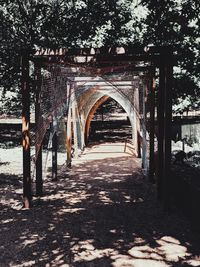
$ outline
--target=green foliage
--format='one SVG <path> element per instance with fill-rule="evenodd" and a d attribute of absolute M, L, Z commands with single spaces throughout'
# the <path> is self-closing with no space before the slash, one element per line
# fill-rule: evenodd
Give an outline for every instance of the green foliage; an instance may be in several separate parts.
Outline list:
<path fill-rule="evenodd" d="M 3 91 L 0 98 L 0 115 L 5 115 L 3 114 L 19 116 L 21 115 L 22 106 L 21 105 L 21 93 L 20 95 L 18 90 L 14 92 L 16 93 L 7 93 Z"/>
<path fill-rule="evenodd" d="M 146 17 L 147 30 L 144 34 L 144 43 L 148 44 L 148 43 L 156 45 L 169 45 L 173 46 L 177 49 L 180 56 L 178 62 L 179 70 L 175 74 L 173 98 L 175 103 L 177 102 L 179 97 L 183 98 L 189 95 L 192 101 L 191 105 L 197 102 L 200 97 L 200 71 L 199 73 L 200 65 L 200 37 L 199 33 L 200 27 L 200 4 L 199 0 L 190 1 L 182 0 L 144 0 L 143 4 L 147 5 L 149 12 L 147 18 Z"/>
<path fill-rule="evenodd" d="M 149 44 L 160 45 L 172 45 L 178 47 L 179 52 L 182 56 L 179 60 L 180 71 L 176 75 L 174 95 L 174 99 L 190 94 L 195 101 L 199 96 L 200 72 L 200 63 L 199 59 L 200 43 L 199 31 L 200 25 L 200 8 L 199 0 L 188 1 L 184 0 L 141 0 L 141 3 L 137 0 L 67 0 L 0 0 L 0 16 L 2 23 L 2 40 L 0 44 L 1 68 L 1 82 L 0 86 L 5 91 L 15 91 L 19 88 L 20 62 L 20 52 L 25 49 L 31 52 L 39 48 L 84 47 L 120 46 L 138 44 L 145 45 Z"/>

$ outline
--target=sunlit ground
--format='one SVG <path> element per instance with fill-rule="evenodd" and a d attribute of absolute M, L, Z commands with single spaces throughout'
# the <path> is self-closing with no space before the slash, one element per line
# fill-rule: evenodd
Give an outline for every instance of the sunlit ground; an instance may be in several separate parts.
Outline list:
<path fill-rule="evenodd" d="M 132 156 L 134 152 L 133 148 L 129 145 L 125 148 L 125 142 L 112 144 L 107 143 L 87 148 L 81 157 L 74 159 L 72 169 L 62 168 L 58 182 L 52 182 L 49 178 L 44 185 L 44 197 L 33 200 L 33 208 L 29 210 L 20 209 L 21 197 L 21 183 L 14 177 L 15 184 L 0 184 L 2 197 L 0 203 L 0 266 L 30 266 L 89 267 L 129 267 L 200 266 L 200 235 L 191 230 L 190 224 L 177 210 L 172 213 L 165 213 L 158 204 L 155 193 L 155 189 L 143 175 L 140 169 L 140 160 Z"/>
<path fill-rule="evenodd" d="M 116 143 L 108 143 L 98 144 L 88 148 L 86 147 L 83 153 L 80 158 L 77 159 L 79 160 L 73 159 L 73 161 L 75 164 L 76 165 L 79 163 L 87 162 L 93 160 L 99 160 L 109 158 L 116 158 L 124 156 L 128 157 L 129 156 L 133 156 L 135 152 L 134 147 L 128 142 L 120 142 Z M 136 160 L 136 159 L 137 158 L 133 159 Z"/>

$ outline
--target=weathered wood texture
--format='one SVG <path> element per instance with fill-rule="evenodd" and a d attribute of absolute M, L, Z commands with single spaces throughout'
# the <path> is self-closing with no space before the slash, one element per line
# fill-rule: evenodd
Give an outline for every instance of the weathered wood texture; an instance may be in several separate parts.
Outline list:
<path fill-rule="evenodd" d="M 22 97 L 22 134 L 23 156 L 23 203 L 25 208 L 30 208 L 31 204 L 32 197 L 31 186 L 31 172 L 30 151 L 30 100 L 30 95 L 29 74 L 29 61 L 28 57 L 25 52 L 22 57 L 22 63 L 21 61 L 22 67 L 21 87 Z"/>

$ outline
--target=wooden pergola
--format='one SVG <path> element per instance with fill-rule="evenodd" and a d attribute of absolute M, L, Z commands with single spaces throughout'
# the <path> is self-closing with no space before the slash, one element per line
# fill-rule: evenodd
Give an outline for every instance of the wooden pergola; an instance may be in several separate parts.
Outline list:
<path fill-rule="evenodd" d="M 144 71 L 148 73 L 148 89 L 150 93 L 150 113 L 149 124 L 150 144 L 149 167 L 149 177 L 150 181 L 154 180 L 155 163 L 154 154 L 155 120 L 155 106 L 157 106 L 158 151 L 157 189 L 158 199 L 166 205 L 168 204 L 170 168 L 171 160 L 171 133 L 172 111 L 172 104 L 171 97 L 173 74 L 174 55 L 171 47 L 149 47 L 144 49 L 143 47 L 122 48 L 116 48 L 84 49 L 72 49 L 42 50 L 32 54 L 22 53 L 22 107 L 22 123 L 23 145 L 23 191 L 24 207 L 28 209 L 31 205 L 32 196 L 31 187 L 31 167 L 30 146 L 31 142 L 30 133 L 30 88 L 29 65 L 29 61 L 34 62 L 35 82 L 34 91 L 35 95 L 36 129 L 39 121 L 40 107 L 39 96 L 41 89 L 41 69 L 43 64 L 50 65 L 55 63 L 61 66 L 67 66 L 71 65 L 76 67 L 80 70 L 85 67 L 90 68 L 95 67 L 96 74 L 100 75 L 110 72 L 120 73 L 124 68 L 127 71 Z M 42 149 L 40 145 L 37 152 L 36 167 L 36 195 L 41 196 L 43 192 L 42 185 L 43 185 L 42 172 Z M 57 136 L 55 132 L 52 142 L 53 159 L 52 162 L 52 171 L 53 179 L 56 180 L 57 176 Z M 159 85 L 157 90 L 155 84 L 155 73 L 159 73 Z M 143 118 L 145 124 L 145 115 Z"/>

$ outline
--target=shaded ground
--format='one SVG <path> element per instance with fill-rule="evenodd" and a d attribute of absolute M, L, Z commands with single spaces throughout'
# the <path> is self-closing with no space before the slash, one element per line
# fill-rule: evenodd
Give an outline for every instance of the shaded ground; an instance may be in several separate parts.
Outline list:
<path fill-rule="evenodd" d="M 130 123 L 128 120 L 109 120 L 107 121 L 92 121 L 91 125 L 91 129 L 89 138 L 89 142 L 95 142 L 95 141 L 103 143 L 106 142 L 120 142 L 128 140 L 130 140 L 132 136 L 132 131 Z"/>
<path fill-rule="evenodd" d="M 196 228 L 200 233 L 200 169 L 192 167 L 187 163 L 182 164 L 181 163 L 177 164 L 172 164 L 171 168 L 172 172 L 171 176 L 168 182 L 169 184 L 169 193 L 170 197 L 169 200 L 172 206 L 174 204 L 183 211 L 186 216 L 190 218 L 193 228 Z"/>
<path fill-rule="evenodd" d="M 62 169 L 59 175 L 59 181 L 56 183 L 49 180 L 45 182 L 45 196 L 40 199 L 33 199 L 34 207 L 30 210 L 21 210 L 21 180 L 17 177 L 1 176 L 0 183 L 1 196 L 0 207 L 0 266 L 38 266 L 103 267 L 125 267 L 200 266 L 200 236 L 191 230 L 190 223 L 175 209 L 173 214 L 166 214 L 159 206 L 156 200 L 155 188 L 147 182 L 140 170 L 138 160 L 131 157 L 132 149 L 128 147 L 124 154 L 124 143 L 116 143 L 111 145 L 107 143 L 95 146 L 86 150 L 80 159 L 76 160 L 71 170 Z M 12 184 L 9 179 L 14 180 Z"/>

